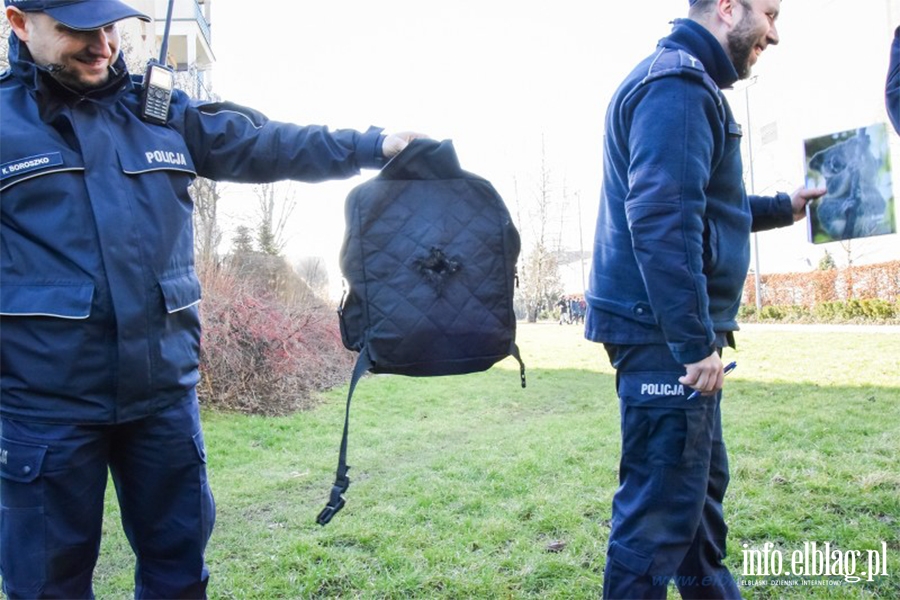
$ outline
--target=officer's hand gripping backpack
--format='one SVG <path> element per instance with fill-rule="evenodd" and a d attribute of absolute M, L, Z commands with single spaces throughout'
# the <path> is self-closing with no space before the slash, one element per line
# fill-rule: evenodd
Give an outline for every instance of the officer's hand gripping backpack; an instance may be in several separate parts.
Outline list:
<path fill-rule="evenodd" d="M 520 237 L 502 200 L 488 181 L 461 169 L 451 141 L 415 140 L 385 166 L 379 175 L 351 190 L 345 205 L 346 231 L 340 257 L 342 271 L 349 288 L 338 311 L 344 346 L 359 353 L 350 384 L 336 480 L 327 505 L 316 520 L 323 526 L 345 505 L 343 494 L 349 486 L 346 458 L 350 402 L 358 380 L 367 371 L 427 377 L 483 371 L 510 355 L 519 360 L 521 384 L 525 388 L 525 369 L 515 342 L 515 318 L 513 302 Z"/>

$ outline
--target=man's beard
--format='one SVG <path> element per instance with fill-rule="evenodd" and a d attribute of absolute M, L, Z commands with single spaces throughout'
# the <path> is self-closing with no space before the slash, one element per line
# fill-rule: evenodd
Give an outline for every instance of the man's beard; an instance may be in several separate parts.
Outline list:
<path fill-rule="evenodd" d="M 110 74 L 115 74 L 115 69 L 109 68 L 107 71 L 107 76 L 101 81 L 89 83 L 81 80 L 78 76 L 69 70 L 65 65 L 56 63 L 45 64 L 45 69 L 57 82 L 74 91 L 83 93 L 104 87 L 110 81 Z"/>
<path fill-rule="evenodd" d="M 729 55 L 740 80 L 747 79 L 750 75 L 751 69 L 750 58 L 755 49 L 757 36 L 753 31 L 753 27 L 749 15 L 745 13 L 734 29 L 727 34 L 726 40 Z"/>

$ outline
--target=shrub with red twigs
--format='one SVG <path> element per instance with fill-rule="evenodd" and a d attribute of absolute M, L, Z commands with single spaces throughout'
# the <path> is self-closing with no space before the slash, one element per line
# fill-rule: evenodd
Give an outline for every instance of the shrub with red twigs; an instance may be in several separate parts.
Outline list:
<path fill-rule="evenodd" d="M 206 406 L 252 414 L 281 415 L 312 406 L 316 392 L 347 382 L 354 358 L 342 345 L 335 310 L 313 294 L 285 293 L 285 285 L 275 285 L 241 273 L 233 265 L 199 269 L 203 288 L 203 299 L 200 308 L 203 331 L 201 343 L 201 383 L 198 390 L 202 403 Z"/>

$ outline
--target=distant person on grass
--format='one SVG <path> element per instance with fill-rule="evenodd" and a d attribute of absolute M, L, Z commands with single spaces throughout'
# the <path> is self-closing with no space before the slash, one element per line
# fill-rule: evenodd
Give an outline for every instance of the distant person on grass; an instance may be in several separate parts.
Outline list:
<path fill-rule="evenodd" d="M 383 136 L 377 128 L 363 133 L 273 122 L 258 112 L 232 104 L 195 102 L 176 89 L 164 125 L 140 119 L 141 81 L 129 76 L 121 53 L 117 22 L 126 18 L 150 19 L 117 0 L 4 0 L 13 34 L 9 37 L 9 71 L 2 75 L 0 249 L 0 304 L 2 340 L 0 347 L 0 573 L 7 598 L 90 598 L 100 542 L 104 496 L 109 468 L 118 496 L 123 527 L 136 557 L 136 598 L 205 598 L 208 576 L 203 554 L 213 527 L 215 509 L 206 474 L 206 459 L 197 403 L 200 286 L 193 267 L 192 206 L 187 187 L 196 175 L 218 180 L 266 182 L 288 179 L 315 181 L 353 176 L 362 168 L 378 168 L 405 147 L 411 134 Z"/>
<path fill-rule="evenodd" d="M 614 497 L 603 592 L 604 598 L 665 598 L 667 586 L 673 578 L 684 598 L 739 598 L 741 593 L 724 564 L 726 532 L 722 503 L 729 477 L 719 409 L 724 378 L 721 354 L 724 346 L 732 346 L 742 288 L 749 266 L 751 231 L 789 225 L 803 217 L 806 204 L 826 191 L 821 189 L 748 197 L 743 186 L 740 147 L 742 132 L 720 90 L 748 77 L 761 52 L 780 41 L 776 27 L 781 0 L 693 0 L 688 19 L 676 20 L 671 35 L 661 40 L 655 52 L 636 67 L 613 96 L 607 112 L 602 187 L 585 326 L 587 339 L 603 343 L 614 368 L 621 412 L 622 446 L 618 489 Z M 690 401 L 694 389 L 703 394 Z"/>
<path fill-rule="evenodd" d="M 564 296 L 557 302 L 557 306 L 559 310 L 559 324 L 569 323 L 568 313 L 569 307 L 569 303 L 565 296 Z"/>

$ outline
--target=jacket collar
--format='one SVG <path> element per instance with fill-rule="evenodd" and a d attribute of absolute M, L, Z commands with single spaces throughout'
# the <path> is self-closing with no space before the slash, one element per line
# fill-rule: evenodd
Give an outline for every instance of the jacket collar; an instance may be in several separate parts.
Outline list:
<path fill-rule="evenodd" d="M 42 97 L 55 97 L 63 101 L 86 99 L 102 104 L 113 104 L 122 93 L 133 88 L 133 84 L 129 76 L 124 58 L 121 53 L 111 68 L 111 77 L 104 86 L 86 92 L 80 92 L 72 89 L 53 78 L 46 68 L 35 63 L 26 45 L 20 41 L 14 33 L 10 33 L 8 47 L 9 68 L 12 74 L 17 78 L 30 90 Z"/>
<path fill-rule="evenodd" d="M 673 31 L 669 36 L 660 40 L 659 45 L 667 48 L 682 49 L 698 59 L 702 62 L 707 72 L 720 89 L 730 88 L 739 78 L 736 70 L 721 44 L 706 28 L 694 21 L 687 19 L 679 19 L 674 22 Z"/>

